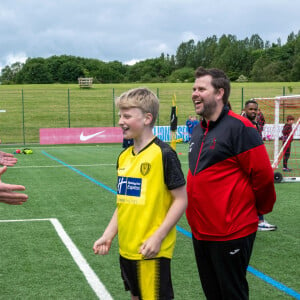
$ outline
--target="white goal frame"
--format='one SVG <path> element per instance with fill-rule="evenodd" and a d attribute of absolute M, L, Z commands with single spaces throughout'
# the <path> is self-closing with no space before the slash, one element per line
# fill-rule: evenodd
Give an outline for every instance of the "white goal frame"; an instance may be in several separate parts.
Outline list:
<path fill-rule="evenodd" d="M 300 128 L 299 123 L 300 119 L 298 114 L 294 115 L 296 123 L 293 125 L 293 129 L 288 139 L 279 150 L 279 142 L 281 135 L 282 129 L 284 124 L 280 124 L 280 104 L 282 100 L 299 101 L 300 104 L 300 95 L 290 95 L 288 96 L 279 96 L 272 98 L 253 98 L 252 100 L 257 101 L 259 105 L 261 101 L 268 100 L 274 101 L 274 124 L 266 124 L 267 129 L 268 131 L 268 126 L 272 130 L 272 134 L 268 135 L 264 127 L 263 138 L 270 138 L 274 140 L 274 156 L 269 158 L 273 160 L 272 166 L 276 175 L 281 178 L 279 182 L 300 182 L 300 177 L 283 177 L 281 173 L 276 171 L 280 162 L 280 158 L 285 146 L 293 135 L 295 139 L 300 139 Z"/>

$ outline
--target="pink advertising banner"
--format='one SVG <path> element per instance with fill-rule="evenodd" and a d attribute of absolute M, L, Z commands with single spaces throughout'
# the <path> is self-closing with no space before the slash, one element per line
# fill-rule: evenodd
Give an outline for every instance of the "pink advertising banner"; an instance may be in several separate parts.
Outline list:
<path fill-rule="evenodd" d="M 123 136 L 122 131 L 120 127 L 93 127 L 89 128 L 40 128 L 40 144 L 71 144 L 94 143 L 121 143 L 123 140 Z"/>

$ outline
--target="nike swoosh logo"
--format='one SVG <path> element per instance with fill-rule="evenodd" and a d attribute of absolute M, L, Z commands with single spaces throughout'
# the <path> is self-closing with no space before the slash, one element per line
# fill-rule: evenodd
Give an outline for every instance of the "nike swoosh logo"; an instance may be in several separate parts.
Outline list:
<path fill-rule="evenodd" d="M 90 135 L 84 136 L 83 131 L 80 136 L 80 141 L 86 141 L 93 138 L 94 137 L 103 133 L 104 132 L 105 132 L 105 130 L 100 132 L 95 133 Z"/>

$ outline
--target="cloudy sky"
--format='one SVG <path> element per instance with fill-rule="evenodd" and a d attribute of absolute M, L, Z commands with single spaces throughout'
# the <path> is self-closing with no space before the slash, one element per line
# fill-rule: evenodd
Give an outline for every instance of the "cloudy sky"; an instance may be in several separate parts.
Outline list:
<path fill-rule="evenodd" d="M 0 3 L 0 68 L 18 61 L 24 62 L 28 57 L 48 57 L 54 55 L 71 55 L 110 61 L 116 60 L 125 63 L 130 63 L 134 61 L 158 57 L 161 53 L 176 54 L 176 50 L 180 43 L 193 39 L 197 42 L 213 35 L 219 37 L 223 34 L 233 34 L 239 39 L 250 38 L 252 34 L 259 34 L 264 41 L 276 42 L 279 37 L 283 45 L 291 32 L 297 33 L 300 29 L 300 20 L 299 16 L 300 0 L 125 0 L 7 0 Z"/>

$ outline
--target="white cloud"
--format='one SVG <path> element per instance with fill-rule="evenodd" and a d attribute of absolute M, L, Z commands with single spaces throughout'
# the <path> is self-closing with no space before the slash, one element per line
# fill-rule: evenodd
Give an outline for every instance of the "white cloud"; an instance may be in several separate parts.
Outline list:
<path fill-rule="evenodd" d="M 191 32 L 183 32 L 182 37 L 182 41 L 185 42 L 189 41 L 190 40 L 194 40 L 196 43 L 199 39 L 199 38 L 195 33 Z"/>
<path fill-rule="evenodd" d="M 22 52 L 21 53 L 11 54 L 7 55 L 6 58 L 6 64 L 9 65 L 14 64 L 12 63 L 18 62 L 25 63 L 26 59 L 28 58 L 26 54 Z"/>
<path fill-rule="evenodd" d="M 141 1 L 133 0 L 129 1 L 121 0 L 88 0 L 84 2 L 77 0 L 62 0 L 58 1 L 48 0 L 10 0 L 1 2 L 0 19 L 0 35 L 1 39 L 0 56 L 0 67 L 28 57 L 46 57 L 65 54 L 110 61 L 116 60 L 130 63 L 144 59 L 157 57 L 163 52 L 171 55 L 175 54 L 180 43 L 192 39 L 196 41 L 203 40 L 214 35 L 220 38 L 222 34 L 233 34 L 239 39 L 250 38 L 252 34 L 259 34 L 264 41 L 276 42 L 279 37 L 285 43 L 288 34 L 293 31 L 297 34 L 300 27 L 300 19 L 298 15 L 300 10 L 300 0 L 284 0 L 284 10 L 282 0 L 254 0 L 250 1 L 230 0 L 205 0 L 201 1 L 195 0 L 145 0 Z"/>
<path fill-rule="evenodd" d="M 2 69 L 3 68 L 8 65 L 9 66 L 16 62 L 18 62 L 25 63 L 25 62 L 27 59 L 28 58 L 26 54 L 22 52 L 18 53 L 11 53 L 7 55 L 7 56 L 2 59 L 4 60 L 0 60 L 0 73 Z"/>
<path fill-rule="evenodd" d="M 166 43 L 161 43 L 159 44 L 155 47 L 157 52 L 161 54 L 163 51 L 164 53 L 169 51 L 170 50 L 171 50 Z"/>
<path fill-rule="evenodd" d="M 127 64 L 125 65 L 130 65 L 130 66 L 135 64 L 141 60 L 136 59 L 132 59 L 123 63 Z"/>

